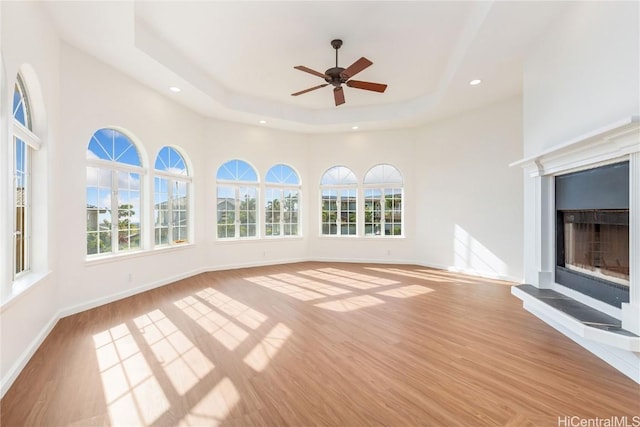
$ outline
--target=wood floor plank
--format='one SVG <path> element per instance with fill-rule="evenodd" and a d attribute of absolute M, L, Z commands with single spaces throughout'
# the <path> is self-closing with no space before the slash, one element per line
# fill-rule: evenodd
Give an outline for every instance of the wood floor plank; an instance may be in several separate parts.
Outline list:
<path fill-rule="evenodd" d="M 205 273 L 60 320 L 0 403 L 0 423 L 7 426 L 89 426 L 114 425 L 170 426 L 185 425 L 264 426 L 399 426 L 426 425 L 517 426 L 558 425 L 558 417 L 573 416 L 585 419 L 640 416 L 640 386 L 521 308 L 521 302 L 510 295 L 510 284 L 415 266 L 309 262 Z"/>

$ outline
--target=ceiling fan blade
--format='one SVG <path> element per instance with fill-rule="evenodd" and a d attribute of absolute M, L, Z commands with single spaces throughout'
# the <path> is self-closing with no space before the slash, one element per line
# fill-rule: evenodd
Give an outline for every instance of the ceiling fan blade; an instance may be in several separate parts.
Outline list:
<path fill-rule="evenodd" d="M 345 100 L 343 88 L 341 86 L 339 87 L 334 88 L 334 93 L 335 105 L 338 106 L 345 103 Z"/>
<path fill-rule="evenodd" d="M 347 79 L 352 77 L 368 67 L 373 64 L 373 63 L 364 57 L 362 57 L 355 62 L 341 73 L 340 72 L 340 76 Z"/>
<path fill-rule="evenodd" d="M 293 67 L 295 68 L 295 69 L 309 73 L 322 78 L 324 79 L 326 78 L 330 78 L 330 77 L 323 73 L 318 72 L 307 67 L 301 65 Z"/>
<path fill-rule="evenodd" d="M 386 90 L 387 86 L 386 84 L 382 84 L 362 81 L 352 80 L 346 81 L 347 87 L 351 87 L 366 90 L 378 92 L 382 93 Z"/>
<path fill-rule="evenodd" d="M 291 96 L 297 96 L 314 90 L 328 86 L 328 83 L 326 83 L 320 85 L 303 90 L 295 93 L 292 93 Z"/>

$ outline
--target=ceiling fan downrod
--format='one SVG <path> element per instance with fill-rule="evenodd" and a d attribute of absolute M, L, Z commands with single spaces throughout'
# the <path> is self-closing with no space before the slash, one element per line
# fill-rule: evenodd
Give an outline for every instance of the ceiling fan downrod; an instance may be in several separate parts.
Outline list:
<path fill-rule="evenodd" d="M 338 66 L 338 49 L 342 46 L 343 42 L 341 39 L 335 39 L 331 41 L 331 44 L 334 49 L 335 49 L 336 63 L 335 67 L 337 68 Z"/>

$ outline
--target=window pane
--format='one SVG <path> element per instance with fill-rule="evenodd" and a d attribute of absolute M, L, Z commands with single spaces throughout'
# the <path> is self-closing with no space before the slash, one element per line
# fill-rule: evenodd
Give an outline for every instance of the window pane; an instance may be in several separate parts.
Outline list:
<path fill-rule="evenodd" d="M 236 205 L 234 187 L 218 186 L 217 209 L 218 238 L 227 238 L 235 236 L 235 211 Z"/>
<path fill-rule="evenodd" d="M 15 268 L 14 273 L 18 274 L 28 269 L 27 261 L 28 223 L 29 214 L 28 213 L 29 206 L 28 202 L 29 196 L 29 188 L 27 180 L 28 174 L 28 155 L 30 150 L 25 142 L 17 138 L 14 138 L 14 147 L 15 151 L 14 168 L 15 183 L 14 194 L 14 251 Z"/>
<path fill-rule="evenodd" d="M 165 146 L 159 152 L 155 162 L 155 169 L 161 171 L 179 175 L 187 175 L 187 169 L 183 157 L 174 148 Z"/>
<path fill-rule="evenodd" d="M 398 188 L 393 189 L 385 189 L 385 235 L 402 235 L 402 190 Z"/>
<path fill-rule="evenodd" d="M 167 240 L 169 221 L 168 180 L 163 178 L 155 177 L 154 180 L 154 206 L 155 244 L 158 245 L 168 244 L 168 238 Z"/>
<path fill-rule="evenodd" d="M 257 207 L 256 203 L 257 189 L 254 187 L 239 187 L 239 194 L 240 198 L 239 205 L 239 237 L 252 237 L 256 235 L 256 231 Z"/>
<path fill-rule="evenodd" d="M 322 234 L 337 234 L 337 220 L 338 210 L 337 199 L 338 193 L 334 190 L 322 190 Z"/>
<path fill-rule="evenodd" d="M 391 165 L 385 164 L 381 164 L 373 167 L 366 173 L 364 181 L 365 184 L 380 184 L 378 185 L 390 184 L 401 185 L 403 181 L 402 177 L 398 169 Z"/>
<path fill-rule="evenodd" d="M 297 174 L 291 167 L 282 164 L 278 164 L 269 169 L 267 173 L 265 181 L 268 183 L 299 185 L 299 179 Z"/>
<path fill-rule="evenodd" d="M 29 108 L 29 103 L 26 95 L 25 86 L 23 81 L 21 75 L 18 75 L 16 84 L 14 88 L 13 105 L 13 118 L 24 126 L 30 130 L 32 130 L 31 121 L 31 114 Z"/>
<path fill-rule="evenodd" d="M 95 132 L 91 139 L 88 147 L 87 156 L 88 159 L 102 159 L 137 166 L 141 166 L 138 152 L 132 141 L 122 133 L 113 129 L 104 128 Z"/>
<path fill-rule="evenodd" d="M 246 162 L 239 160 L 232 160 L 222 165 L 218 170 L 216 177 L 219 180 L 254 182 L 258 181 L 257 175 L 254 169 Z"/>
<path fill-rule="evenodd" d="M 321 179 L 321 185 L 357 185 L 357 180 L 353 172 L 349 168 L 342 166 L 335 166 L 326 171 L 323 175 Z"/>
<path fill-rule="evenodd" d="M 118 179 L 118 228 L 119 232 L 118 237 L 118 250 L 125 250 L 136 249 L 140 247 L 140 202 L 139 183 L 140 179 L 139 174 L 135 173 L 118 171 L 117 175 Z"/>
<path fill-rule="evenodd" d="M 346 190 L 341 190 L 340 198 L 340 202 L 341 234 L 346 235 L 354 235 L 357 233 L 356 226 L 357 217 L 356 204 L 356 189 L 348 189 Z"/>
<path fill-rule="evenodd" d="M 276 236 L 280 235 L 280 217 L 282 208 L 281 203 L 282 191 L 278 189 L 267 188 L 265 192 L 265 235 L 270 236 Z"/>

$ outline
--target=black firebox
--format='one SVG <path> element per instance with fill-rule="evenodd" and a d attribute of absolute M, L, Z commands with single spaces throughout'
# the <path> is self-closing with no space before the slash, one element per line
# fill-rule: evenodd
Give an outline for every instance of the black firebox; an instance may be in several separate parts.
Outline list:
<path fill-rule="evenodd" d="M 629 162 L 622 162 L 583 171 L 557 176 L 555 182 L 556 228 L 556 261 L 555 282 L 616 307 L 629 300 Z"/>

